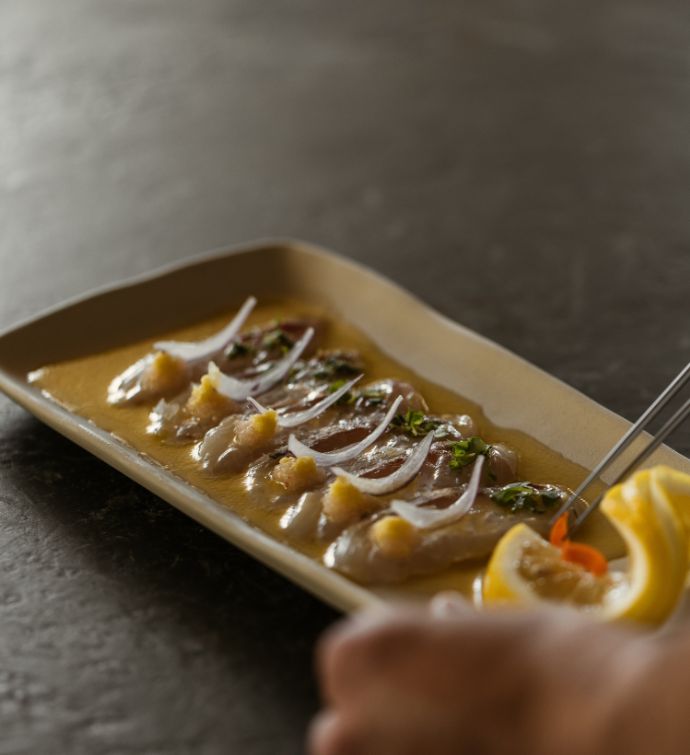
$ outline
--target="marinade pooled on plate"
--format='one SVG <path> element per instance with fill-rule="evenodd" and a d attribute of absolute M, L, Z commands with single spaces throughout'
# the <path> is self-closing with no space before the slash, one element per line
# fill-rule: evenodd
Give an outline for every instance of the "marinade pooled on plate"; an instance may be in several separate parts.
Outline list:
<path fill-rule="evenodd" d="M 58 401 L 89 418 L 207 492 L 251 522 L 343 574 L 363 584 L 410 583 L 421 576 L 446 574 L 450 569 L 487 558 L 502 535 L 520 521 L 545 534 L 553 514 L 581 474 L 581 469 L 518 431 L 495 428 L 472 403 L 424 380 L 392 359 L 353 328 L 313 307 L 286 303 L 259 305 L 250 297 L 229 323 L 215 321 L 165 341 L 148 342 L 38 370 L 32 380 Z M 88 369 L 89 381 L 73 380 Z"/>

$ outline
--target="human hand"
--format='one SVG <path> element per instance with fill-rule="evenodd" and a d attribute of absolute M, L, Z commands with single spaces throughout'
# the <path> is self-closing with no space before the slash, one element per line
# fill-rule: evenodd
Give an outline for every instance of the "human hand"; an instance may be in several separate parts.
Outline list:
<path fill-rule="evenodd" d="M 365 614 L 343 622 L 325 635 L 318 650 L 318 671 L 327 710 L 316 719 L 309 734 L 311 755 L 437 755 L 491 753 L 554 755 L 655 751 L 653 742 L 643 750 L 635 749 L 641 741 L 628 724 L 630 691 L 637 688 L 655 653 L 653 644 L 632 632 L 586 621 L 571 611 L 478 613 L 456 598 L 441 595 L 432 605 L 432 614 L 409 610 Z"/>

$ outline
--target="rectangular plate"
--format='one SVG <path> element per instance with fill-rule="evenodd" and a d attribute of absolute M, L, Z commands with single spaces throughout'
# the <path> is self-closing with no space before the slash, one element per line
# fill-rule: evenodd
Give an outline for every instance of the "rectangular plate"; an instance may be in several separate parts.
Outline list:
<path fill-rule="evenodd" d="M 296 241 L 266 241 L 211 254 L 83 297 L 43 314 L 0 335 L 0 389 L 41 420 L 198 521 L 328 603 L 346 611 L 381 602 L 385 593 L 363 588 L 261 532 L 189 484 L 87 420 L 59 406 L 25 381 L 28 372 L 41 366 L 118 347 L 210 318 L 241 302 L 250 292 L 259 298 L 286 297 L 320 305 L 361 329 L 383 350 L 424 377 L 479 403 L 492 423 L 522 430 L 585 468 L 591 468 L 629 427 L 628 422 L 517 356 L 438 314 L 406 291 L 368 269 L 319 248 Z M 690 474 L 690 461 L 667 447 L 661 447 L 648 464 L 665 463 Z M 166 308 L 151 303 L 177 301 L 182 305 Z"/>

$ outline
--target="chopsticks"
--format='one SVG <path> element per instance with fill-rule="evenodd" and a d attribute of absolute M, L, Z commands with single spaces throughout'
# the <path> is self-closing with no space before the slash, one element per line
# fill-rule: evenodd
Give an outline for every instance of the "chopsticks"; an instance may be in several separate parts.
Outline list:
<path fill-rule="evenodd" d="M 625 451 L 644 429 L 672 400 L 690 379 L 690 361 L 643 413 L 637 421 L 623 436 L 560 508 L 554 517 L 553 522 L 570 510 L 588 487 L 599 477 L 601 473 Z M 613 481 L 612 486 L 620 483 L 673 433 L 690 415 L 690 399 L 688 399 L 666 422 L 649 442 Z M 605 495 L 601 494 L 582 512 L 569 527 L 568 531 L 571 535 L 596 509 Z"/>

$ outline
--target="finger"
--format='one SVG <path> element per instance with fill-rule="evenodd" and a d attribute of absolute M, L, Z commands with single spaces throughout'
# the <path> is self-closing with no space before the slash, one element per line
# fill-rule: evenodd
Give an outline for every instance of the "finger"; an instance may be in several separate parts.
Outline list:
<path fill-rule="evenodd" d="M 366 710 L 350 714 L 328 711 L 319 715 L 310 726 L 308 741 L 308 755 L 425 755 L 430 752 L 440 755 L 458 755 L 467 751 L 462 729 L 456 726 L 456 716 L 451 717 L 450 726 L 446 716 L 438 716 L 437 711 L 389 698 L 374 700 Z M 475 749 L 467 752 L 476 753 Z"/>
<path fill-rule="evenodd" d="M 473 610 L 470 604 L 460 593 L 453 591 L 445 591 L 435 595 L 431 600 L 429 604 L 429 612 L 434 618 L 443 619 L 451 619 L 467 617 L 473 615 Z"/>
<path fill-rule="evenodd" d="M 393 611 L 390 607 L 379 607 L 355 613 L 335 623 L 323 632 L 317 643 L 315 655 L 318 669 L 324 666 L 325 658 L 331 651 L 331 647 L 339 642 L 341 638 L 365 628 L 386 622 Z"/>
<path fill-rule="evenodd" d="M 367 748 L 366 742 L 362 738 L 361 733 L 351 721 L 336 711 L 329 710 L 319 714 L 313 721 L 309 729 L 307 739 L 307 749 L 308 755 L 365 755 L 369 752 L 374 752 Z"/>
<path fill-rule="evenodd" d="M 317 672 L 326 701 L 338 705 L 348 705 L 362 698 L 362 692 L 376 680 L 380 682 L 387 669 L 395 666 L 401 657 L 408 657 L 414 653 L 428 628 L 428 620 L 422 612 L 413 614 L 401 613 L 377 614 L 344 623 L 330 631 L 320 642 L 317 652 Z"/>
<path fill-rule="evenodd" d="M 336 728 L 338 724 L 338 714 L 332 710 L 325 710 L 313 718 L 309 726 L 307 734 L 307 751 L 308 755 L 328 755 L 329 744 L 333 737 L 333 732 Z"/>
<path fill-rule="evenodd" d="M 329 704 L 342 703 L 356 683 L 354 670 L 346 661 L 346 652 L 343 648 L 343 644 L 346 638 L 361 625 L 372 620 L 368 612 L 347 618 L 338 622 L 325 631 L 318 640 L 315 652 L 316 674 L 324 701 Z"/>

